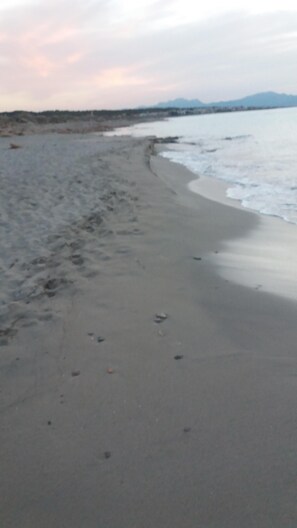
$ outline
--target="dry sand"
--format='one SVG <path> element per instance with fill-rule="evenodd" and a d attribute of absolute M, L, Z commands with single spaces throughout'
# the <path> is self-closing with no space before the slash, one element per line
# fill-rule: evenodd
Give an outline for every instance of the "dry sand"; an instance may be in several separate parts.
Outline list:
<path fill-rule="evenodd" d="M 296 302 L 228 281 L 217 273 L 216 258 L 228 240 L 245 236 L 258 226 L 258 217 L 195 195 L 186 188 L 190 174 L 151 155 L 151 142 L 142 139 L 52 135 L 21 137 L 22 149 L 9 150 L 9 139 L 1 138 L 1 266 L 5 279 L 1 292 L 2 309 L 1 386 L 1 448 L 0 519 L 2 528 L 294 528 L 297 523 L 297 421 Z M 168 318 L 155 323 L 155 314 L 164 312 Z"/>

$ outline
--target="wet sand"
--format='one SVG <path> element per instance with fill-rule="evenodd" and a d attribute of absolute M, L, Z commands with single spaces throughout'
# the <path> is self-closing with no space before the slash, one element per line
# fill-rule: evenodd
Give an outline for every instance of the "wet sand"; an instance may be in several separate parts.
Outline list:
<path fill-rule="evenodd" d="M 221 274 L 226 278 L 249 287 L 276 294 L 282 297 L 297 301 L 297 275 L 295 262 L 297 257 L 297 225 L 276 217 L 256 213 L 258 220 L 257 225 L 245 236 L 235 238 L 226 242 L 219 256 L 216 256 L 215 262 Z M 190 190 L 203 196 L 225 204 L 231 207 L 246 211 L 239 201 L 226 198 L 227 184 L 208 178 L 203 177 L 191 181 L 188 185 Z M 214 259 L 210 255 L 210 261 Z"/>
<path fill-rule="evenodd" d="M 2 291 L 1 382 L 0 520 L 3 527 L 142 528 L 265 528 L 294 527 L 297 521 L 296 490 L 297 451 L 296 302 L 228 281 L 217 272 L 216 260 L 228 241 L 243 237 L 258 227 L 258 216 L 192 194 L 185 185 L 191 174 L 152 155 L 150 140 L 73 135 L 52 136 L 24 136 L 22 149 L 8 150 L 9 138 L 1 138 L 1 156 L 6 158 L 1 177 L 11 201 L 3 200 L 1 221 L 4 229 L 1 267 L 6 278 Z M 169 317 L 159 320 L 155 315 L 164 313 Z M 33 196 L 37 206 L 28 202 Z"/>

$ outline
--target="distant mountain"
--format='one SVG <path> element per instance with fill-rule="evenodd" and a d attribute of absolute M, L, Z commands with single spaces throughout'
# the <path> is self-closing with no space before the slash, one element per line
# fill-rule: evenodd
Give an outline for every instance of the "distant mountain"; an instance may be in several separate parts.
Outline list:
<path fill-rule="evenodd" d="M 168 102 L 161 102 L 156 105 L 154 105 L 154 108 L 194 108 L 203 107 L 207 106 L 204 103 L 197 99 L 189 100 L 182 98 L 177 98 L 177 99 L 166 101 Z"/>
<path fill-rule="evenodd" d="M 248 108 L 246 107 L 263 108 L 292 107 L 297 106 L 297 95 L 291 95 L 275 93 L 276 92 L 267 92 L 259 93 L 235 100 L 214 102 L 206 104 L 197 99 L 189 100 L 182 98 L 172 100 L 165 102 L 158 103 L 154 108 L 179 108 L 183 109 L 196 108 L 219 107 L 239 107 Z"/>
<path fill-rule="evenodd" d="M 273 92 L 262 92 L 264 93 L 259 93 L 236 100 L 215 102 L 210 104 L 210 106 L 223 107 L 284 107 L 288 107 L 297 106 L 297 96 L 293 95 L 281 94 Z"/>

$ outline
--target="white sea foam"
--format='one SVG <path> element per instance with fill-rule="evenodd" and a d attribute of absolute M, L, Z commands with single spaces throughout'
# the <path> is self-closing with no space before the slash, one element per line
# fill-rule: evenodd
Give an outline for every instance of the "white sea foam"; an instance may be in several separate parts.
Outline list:
<path fill-rule="evenodd" d="M 127 129 L 127 133 L 139 136 L 150 135 L 165 136 L 179 136 L 179 143 L 171 145 L 170 149 L 164 152 L 163 156 L 174 162 L 182 164 L 199 176 L 227 181 L 227 196 L 232 199 L 239 200 L 243 206 L 266 215 L 278 216 L 289 222 L 297 224 L 297 158 L 296 154 L 297 136 L 297 108 L 275 110 L 240 112 L 173 118 L 163 122 L 143 124 Z"/>

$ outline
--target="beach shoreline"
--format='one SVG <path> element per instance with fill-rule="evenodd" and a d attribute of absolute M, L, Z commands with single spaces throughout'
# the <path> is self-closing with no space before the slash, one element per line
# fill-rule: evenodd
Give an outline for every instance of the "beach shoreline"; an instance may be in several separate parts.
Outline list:
<path fill-rule="evenodd" d="M 218 270 L 224 277 L 237 283 L 251 288 L 255 288 L 278 295 L 282 297 L 297 301 L 297 295 L 296 272 L 294 264 L 297 253 L 297 226 L 280 218 L 262 214 L 254 210 L 245 207 L 237 200 L 228 198 L 227 193 L 228 186 L 225 182 L 205 177 L 201 177 L 187 169 L 183 165 L 177 164 L 180 168 L 178 177 L 172 180 L 173 186 L 184 185 L 193 193 L 207 199 L 244 212 L 248 212 L 254 215 L 255 226 L 242 236 L 234 236 L 231 241 L 226 240 L 224 249 L 220 252 L 220 256 L 215 259 Z M 157 152 L 159 156 L 154 163 L 158 173 L 158 166 L 161 173 L 166 164 L 176 164 L 162 157 L 163 149 L 158 147 Z M 172 170 L 165 168 L 165 173 L 172 174 Z M 168 176 L 166 182 L 171 182 Z"/>
<path fill-rule="evenodd" d="M 20 274 L 41 288 L 36 297 L 13 301 L 14 322 L 12 335 L 2 335 L 1 358 L 1 498 L 0 520 L 5 528 L 50 528 L 54 526 L 126 528 L 195 528 L 200 525 L 209 528 L 276 528 L 293 525 L 297 518 L 295 481 L 296 459 L 296 302 L 235 283 L 217 273 L 219 257 L 227 241 L 243 238 L 259 228 L 258 216 L 193 194 L 184 183 L 192 174 L 153 154 L 152 140 L 127 137 L 107 138 L 96 135 L 68 135 L 57 148 L 55 135 L 23 137 L 22 148 L 8 152 L 15 170 L 23 171 L 27 194 L 36 194 L 36 180 L 29 180 L 33 151 L 37 175 L 44 174 L 41 187 L 49 209 L 39 206 L 40 218 L 51 210 L 59 222 L 50 224 L 49 234 L 58 238 L 44 239 L 45 259 L 27 267 L 16 263 L 8 273 L 14 273 L 12 288 Z M 58 166 L 62 169 L 60 183 L 65 182 L 63 206 L 59 208 L 54 184 Z M 10 138 L 0 139 L 7 155 Z M 49 170 L 48 159 L 56 158 L 56 165 Z M 63 156 L 72 161 L 63 166 Z M 13 206 L 24 207 L 23 199 Z M 72 208 L 79 214 L 74 219 Z"/>

